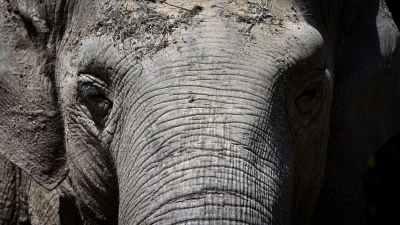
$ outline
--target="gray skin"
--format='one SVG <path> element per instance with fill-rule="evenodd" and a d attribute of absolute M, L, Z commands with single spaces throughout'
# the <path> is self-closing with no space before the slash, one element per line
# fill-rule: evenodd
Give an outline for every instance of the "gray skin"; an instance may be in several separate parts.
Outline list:
<path fill-rule="evenodd" d="M 76 206 L 75 195 L 72 189 L 70 180 L 66 179 L 56 188 L 50 191 L 35 182 L 32 178 L 2 155 L 0 153 L 0 225 L 78 225 L 83 224 Z"/>
<path fill-rule="evenodd" d="M 21 169 L 20 169 L 2 155 L 0 153 L 0 224 L 11 224 L 26 225 L 31 224 L 28 212 L 27 190 L 26 186 L 26 181 L 27 175 L 23 176 Z"/>
<path fill-rule="evenodd" d="M 383 1 L 347 1 L 288 0 L 252 1 L 237 0 L 195 1 L 172 0 L 164 1 L 51 1 L 0 1 L 2 5 L 0 56 L 0 125 L 0 151 L 46 188 L 51 189 L 58 185 L 68 173 L 77 196 L 77 205 L 86 224 L 347 224 L 365 224 L 361 175 L 368 159 L 389 137 L 400 131 L 400 120 L 399 33 Z"/>

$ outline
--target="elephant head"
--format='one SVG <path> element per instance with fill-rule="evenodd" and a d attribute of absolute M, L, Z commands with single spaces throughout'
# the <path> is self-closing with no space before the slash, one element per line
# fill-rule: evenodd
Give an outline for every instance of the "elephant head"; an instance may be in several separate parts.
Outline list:
<path fill-rule="evenodd" d="M 379 146 L 400 130 L 399 81 L 399 33 L 384 2 L 376 0 L 328 1 L 309 0 L 229 1 L 183 1 L 179 0 L 153 1 L 28 0 L 23 1 L 2 1 L 0 56 L 0 151 L 49 190 L 58 185 L 69 172 L 80 212 L 87 224 L 175 224 L 181 223 L 304 224 L 315 223 L 354 224 L 363 223 L 362 196 L 360 189 L 360 177 L 368 159 Z"/>

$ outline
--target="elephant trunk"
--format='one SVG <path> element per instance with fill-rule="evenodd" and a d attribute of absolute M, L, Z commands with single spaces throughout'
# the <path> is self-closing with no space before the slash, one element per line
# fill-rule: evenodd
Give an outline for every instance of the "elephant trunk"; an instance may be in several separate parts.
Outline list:
<path fill-rule="evenodd" d="M 125 76 L 121 82 L 126 84 L 115 101 L 119 106 L 117 133 L 111 146 L 117 169 L 119 190 L 119 224 L 163 224 L 192 223 L 200 224 L 209 222 L 265 224 L 290 224 L 292 173 L 292 156 L 293 142 L 285 104 L 284 80 L 278 79 L 281 69 L 272 55 L 259 54 L 237 57 L 237 51 L 225 51 L 233 46 L 241 46 L 241 38 L 225 32 L 223 38 L 214 38 L 216 32 L 188 33 L 188 38 L 195 37 L 189 46 L 179 50 L 179 54 L 157 54 L 130 69 L 129 73 L 139 76 Z M 217 22 L 211 26 L 205 26 L 204 29 L 229 29 Z M 261 48 L 253 51 L 268 52 Z"/>
<path fill-rule="evenodd" d="M 136 130 L 122 140 L 128 140 L 121 146 L 130 146 L 124 150 L 123 157 L 117 160 L 118 166 L 120 192 L 119 223 L 132 225 L 132 221 L 139 224 L 166 224 L 185 223 L 208 224 L 212 222 L 262 224 L 290 224 L 291 187 L 292 177 L 291 141 L 286 139 L 289 135 L 283 135 L 288 131 L 281 118 L 270 105 L 258 113 L 250 112 L 245 113 L 245 107 L 230 107 L 224 103 L 218 108 L 211 107 L 205 108 L 198 105 L 188 109 L 181 108 L 173 113 L 164 112 L 163 115 L 169 114 L 168 119 L 162 117 L 146 122 L 149 130 Z M 190 98 L 186 104 L 194 103 Z M 130 138 L 139 135 L 143 136 L 138 138 Z"/>
<path fill-rule="evenodd" d="M 285 160 L 277 164 L 273 156 L 261 157 L 254 151 L 276 151 L 276 149 L 252 149 L 219 137 L 215 138 L 207 136 L 188 137 L 190 144 L 186 147 L 177 149 L 173 152 L 163 153 L 170 155 L 163 160 L 149 164 L 145 162 L 146 166 L 143 171 L 137 171 L 134 179 L 123 180 L 120 191 L 121 195 L 120 218 L 123 224 L 130 224 L 133 220 L 141 224 L 150 224 L 154 223 L 165 224 L 194 222 L 199 223 L 203 222 L 207 224 L 212 221 L 237 222 L 247 222 L 251 224 L 290 224 L 286 215 L 290 215 L 290 187 L 291 177 L 288 168 L 289 161 Z M 193 141 L 198 138 L 205 140 Z"/>

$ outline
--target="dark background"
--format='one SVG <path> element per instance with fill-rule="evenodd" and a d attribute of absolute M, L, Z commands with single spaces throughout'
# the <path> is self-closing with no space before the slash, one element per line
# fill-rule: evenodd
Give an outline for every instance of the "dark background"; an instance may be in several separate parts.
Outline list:
<path fill-rule="evenodd" d="M 400 167 L 400 134 L 399 134 L 389 139 L 389 141 L 375 153 L 373 157 L 369 160 L 367 168 L 363 175 L 364 183 L 364 190 L 366 203 L 367 219 L 369 225 L 382 224 L 393 224 L 393 221 L 398 221 L 400 210 L 400 186 L 399 181 L 400 173 L 399 175 Z"/>
<path fill-rule="evenodd" d="M 368 225 L 385 224 L 393 224 L 393 221 L 397 221 L 400 213 L 400 187 L 399 183 L 400 179 L 400 134 L 397 134 L 389 139 L 389 140 L 385 145 L 381 147 L 369 161 L 363 176 L 364 182 L 364 190 L 366 202 L 367 219 Z M 395 5 L 396 1 L 399 5 L 400 0 L 386 0 L 387 5 L 398 28 L 400 24 L 400 7 Z"/>
<path fill-rule="evenodd" d="M 399 4 L 400 2 L 399 0 L 386 0 L 386 3 L 392 14 L 393 18 L 395 21 L 397 25 L 397 27 L 399 27 L 400 17 L 399 12 L 400 14 L 400 7 L 395 5 L 397 1 L 397 4 Z"/>

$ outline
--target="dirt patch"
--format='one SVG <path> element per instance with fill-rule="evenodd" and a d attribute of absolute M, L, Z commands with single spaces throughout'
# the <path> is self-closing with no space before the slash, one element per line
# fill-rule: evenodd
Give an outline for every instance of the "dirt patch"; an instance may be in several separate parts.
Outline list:
<path fill-rule="evenodd" d="M 255 25 L 260 24 L 273 25 L 275 30 L 279 27 L 284 27 L 284 21 L 288 20 L 295 23 L 299 21 L 299 19 L 297 16 L 297 10 L 292 6 L 290 12 L 282 13 L 282 10 L 278 10 L 280 13 L 276 13 L 273 5 L 269 4 L 269 1 L 258 1 L 260 0 L 252 1 L 248 0 L 243 2 L 243 6 L 235 1 L 233 1 L 240 9 L 233 12 L 228 9 L 221 9 L 220 15 L 227 18 L 232 19 L 241 24 L 246 24 L 243 29 L 239 30 L 242 34 L 249 35 L 250 31 Z"/>
<path fill-rule="evenodd" d="M 190 24 L 191 19 L 203 10 L 202 6 L 196 5 L 189 9 L 178 6 L 172 5 L 164 1 L 158 1 L 157 4 L 167 4 L 170 6 L 176 7 L 179 11 L 178 16 L 167 15 L 156 11 L 149 6 L 149 4 L 156 4 L 156 1 L 147 0 L 138 0 L 133 7 L 127 7 L 110 1 L 106 3 L 104 8 L 105 16 L 93 26 L 91 30 L 93 34 L 97 36 L 108 35 L 112 35 L 115 42 L 123 42 L 129 39 L 131 45 L 143 55 L 149 52 L 156 52 L 161 49 L 167 47 L 169 44 L 166 36 L 170 34 L 180 27 L 185 27 Z"/>
<path fill-rule="evenodd" d="M 242 23 L 244 23 L 253 24 L 266 22 L 268 18 L 275 18 L 266 6 L 262 6 L 257 2 L 253 2 L 247 1 L 248 9 L 247 15 L 242 14 L 244 15 L 237 14 L 236 17 L 237 22 Z"/>

